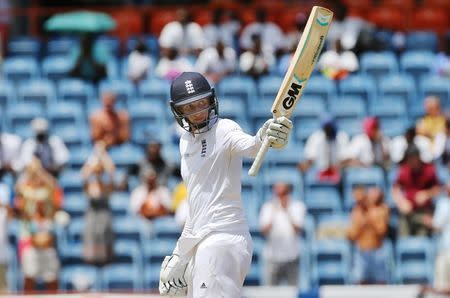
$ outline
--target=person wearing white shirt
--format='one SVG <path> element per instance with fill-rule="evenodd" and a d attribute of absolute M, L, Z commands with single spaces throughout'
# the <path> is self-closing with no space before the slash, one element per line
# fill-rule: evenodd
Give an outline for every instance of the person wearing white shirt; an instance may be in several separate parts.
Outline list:
<path fill-rule="evenodd" d="M 171 48 L 166 52 L 166 56 L 161 57 L 155 69 L 155 76 L 171 81 L 180 74 L 185 71 L 190 71 L 194 69 L 194 67 L 190 61 L 185 56 L 180 56 L 176 48 Z"/>
<path fill-rule="evenodd" d="M 300 246 L 299 235 L 303 226 L 306 210 L 304 204 L 300 201 L 292 199 L 290 195 L 293 186 L 286 183 L 276 183 L 273 187 L 274 198 L 263 205 L 260 214 L 260 227 L 262 234 L 266 235 L 267 241 L 263 251 L 266 265 L 265 276 L 266 284 L 275 286 L 280 285 L 285 279 L 290 286 L 297 286 L 299 278 L 299 274 Z"/>
<path fill-rule="evenodd" d="M 12 173 L 16 173 L 22 170 L 20 159 L 20 152 L 22 141 L 20 137 L 9 133 L 4 132 L 0 134 L 0 171 L 3 173 L 8 172 Z"/>
<path fill-rule="evenodd" d="M 368 167 L 376 165 L 384 167 L 387 166 L 390 160 L 389 155 L 389 139 L 383 136 L 380 128 L 378 119 L 375 117 L 367 117 L 363 122 L 363 133 L 360 134 L 353 137 L 348 147 L 347 153 L 347 157 L 344 163 L 350 166 L 359 166 Z"/>
<path fill-rule="evenodd" d="M 285 146 L 293 123 L 285 117 L 267 120 L 255 136 L 244 133 L 238 124 L 231 120 L 218 118 L 218 102 L 214 90 L 204 76 L 195 72 L 184 72 L 172 82 L 170 93 L 170 105 L 175 118 L 180 126 L 185 130 L 180 139 L 181 174 L 187 188 L 188 196 L 187 200 L 189 212 L 183 231 L 171 256 L 166 256 L 161 266 L 159 290 L 161 295 L 188 295 L 188 297 L 241 297 L 244 280 L 250 268 L 252 255 L 252 243 L 241 197 L 241 174 L 243 157 L 254 157 L 261 146 L 263 138 L 267 137 L 272 148 L 281 148 Z"/>
<path fill-rule="evenodd" d="M 146 78 L 147 74 L 151 68 L 152 64 L 151 58 L 147 52 L 147 48 L 144 42 L 140 40 L 137 44 L 135 49 L 131 52 L 128 58 L 128 71 L 127 69 L 129 79 L 136 83 L 137 83 L 141 80 Z"/>
<path fill-rule="evenodd" d="M 11 215 L 10 200 L 11 195 L 11 191 L 7 185 L 3 183 L 0 183 L 0 294 L 6 293 L 8 289 L 7 284 L 7 280 L 6 276 L 7 272 L 8 264 L 10 257 L 8 253 L 9 251 L 8 236 L 8 220 Z"/>
<path fill-rule="evenodd" d="M 241 26 L 239 22 L 232 19 L 224 20 L 224 12 L 222 8 L 217 8 L 213 13 L 212 22 L 204 26 L 203 28 L 205 39 L 205 47 L 214 47 L 218 41 L 222 41 L 227 47 L 233 47 L 235 38 L 239 32 Z"/>
<path fill-rule="evenodd" d="M 282 50 L 286 50 L 286 40 L 283 31 L 274 23 L 267 21 L 267 14 L 265 10 L 259 9 L 256 13 L 256 21 L 246 26 L 241 33 L 240 42 L 241 49 L 248 50 L 253 47 L 253 36 L 260 35 L 262 43 L 262 48 L 269 51 L 273 55 Z"/>
<path fill-rule="evenodd" d="M 444 165 L 448 166 L 450 169 L 450 119 L 446 119 L 445 127 L 444 131 L 437 134 L 434 141 L 434 147 L 433 145 L 435 159 L 441 158 L 442 161 Z"/>
<path fill-rule="evenodd" d="M 159 37 L 159 44 L 163 52 L 171 48 L 175 48 L 179 51 L 181 55 L 186 55 L 193 54 L 197 56 L 204 47 L 205 45 L 204 33 L 202 28 L 199 24 L 192 22 L 190 13 L 184 9 L 177 10 L 177 20 L 166 24 L 162 30 Z"/>
<path fill-rule="evenodd" d="M 199 72 L 204 74 L 210 82 L 214 83 L 218 83 L 223 77 L 235 71 L 236 70 L 237 60 L 235 51 L 230 47 L 226 47 L 222 41 L 218 41 L 218 43 L 213 47 L 208 48 L 202 51 L 196 63 L 195 69 Z"/>
<path fill-rule="evenodd" d="M 391 159 L 393 163 L 398 164 L 402 162 L 404 158 L 406 150 L 409 146 L 414 145 L 419 149 L 420 153 L 420 157 L 423 162 L 428 163 L 432 162 L 436 158 L 434 153 L 432 149 L 432 144 L 430 140 L 426 137 L 421 135 L 416 134 L 416 126 L 411 126 L 413 127 L 408 128 L 406 132 L 402 135 L 395 137 L 390 141 L 389 145 L 390 147 L 389 152 Z"/>
<path fill-rule="evenodd" d="M 244 73 L 256 79 L 258 79 L 260 76 L 268 73 L 275 62 L 275 57 L 270 50 L 264 49 L 261 43 L 261 35 L 255 35 L 252 37 L 253 43 L 253 47 L 249 50 L 241 54 L 239 58 L 239 69 Z"/>
<path fill-rule="evenodd" d="M 58 136 L 49 134 L 49 126 L 48 121 L 42 118 L 36 118 L 31 121 L 31 126 L 35 134 L 35 136 L 26 140 L 23 145 L 21 151 L 21 166 L 25 167 L 31 163 L 34 157 L 37 157 L 41 162 L 44 168 L 52 174 L 52 175 L 57 176 L 69 159 L 69 151 L 62 139 Z"/>
<path fill-rule="evenodd" d="M 315 166 L 319 172 L 319 178 L 334 178 L 340 179 L 339 169 L 346 156 L 346 150 L 348 150 L 349 136 L 344 131 L 338 131 L 334 119 L 328 116 L 322 120 L 322 128 L 309 136 L 304 149 L 304 161 L 299 164 L 299 168 L 302 172 L 306 172 L 311 166 Z"/>
<path fill-rule="evenodd" d="M 348 76 L 348 74 L 355 72 L 359 69 L 359 65 L 357 56 L 352 51 L 348 50 L 344 50 L 342 47 L 341 40 L 337 39 L 334 44 L 334 48 L 327 51 L 323 53 L 319 59 L 318 64 L 318 69 L 326 76 L 332 79 L 340 80 Z"/>

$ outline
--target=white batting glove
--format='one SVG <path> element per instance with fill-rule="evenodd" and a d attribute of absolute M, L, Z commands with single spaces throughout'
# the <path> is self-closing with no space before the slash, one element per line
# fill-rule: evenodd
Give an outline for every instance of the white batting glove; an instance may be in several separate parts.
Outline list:
<path fill-rule="evenodd" d="M 270 146 L 274 148 L 280 149 L 285 147 L 287 145 L 290 132 L 293 126 L 292 121 L 287 118 L 283 116 L 275 119 L 271 119 L 267 120 L 259 130 L 257 134 L 262 141 L 266 136 L 269 138 Z"/>
<path fill-rule="evenodd" d="M 187 270 L 188 264 L 182 261 L 178 255 L 174 254 L 175 255 L 167 256 L 165 257 L 161 266 L 159 287 L 159 291 L 162 296 L 183 296 L 187 295 L 188 281 L 187 277 L 190 275 L 190 271 L 187 275 Z"/>

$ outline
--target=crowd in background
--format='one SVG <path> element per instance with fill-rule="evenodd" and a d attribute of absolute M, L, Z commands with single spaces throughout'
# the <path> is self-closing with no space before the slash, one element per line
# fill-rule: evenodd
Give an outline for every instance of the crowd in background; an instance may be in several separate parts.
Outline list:
<path fill-rule="evenodd" d="M 333 115 L 323 115 L 320 128 L 307 138 L 302 156 L 297 156 L 299 176 L 313 172 L 318 182 L 327 183 L 343 193 L 342 178 L 345 168 L 378 166 L 385 171 L 399 167 L 389 194 L 378 186 L 353 185 L 351 196 L 354 200 L 348 225 L 338 237 L 350 240 L 354 245 L 352 280 L 356 283 L 387 283 L 387 259 L 383 248 L 386 239 L 396 239 L 401 237 L 441 235 L 435 266 L 435 287 L 450 289 L 450 181 L 440 181 L 436 166 L 450 169 L 450 122 L 437 96 L 429 96 L 424 99 L 424 115 L 409 127 L 405 134 L 391 138 L 385 136 L 376 117 L 367 117 L 362 124 L 362 133 L 351 137 L 337 126 Z M 0 142 L 0 169 L 3 177 L 13 177 L 14 187 L 5 182 L 0 183 L 0 293 L 6 289 L 8 233 L 9 220 L 13 218 L 20 222 L 17 249 L 24 278 L 24 291 L 33 291 L 42 280 L 48 290 L 57 290 L 60 266 L 55 239 L 55 225 L 69 225 L 70 216 L 63 208 L 64 194 L 58 180 L 70 158 L 70 152 L 60 137 L 52 134 L 47 119 L 36 118 L 29 124 L 34 136 L 24 140 L 8 132 L 2 132 Z M 136 85 L 152 75 L 170 81 L 184 71 L 201 71 L 213 84 L 217 84 L 226 76 L 237 73 L 248 75 L 256 80 L 267 74 L 284 75 L 307 20 L 307 14 L 298 13 L 292 32 L 284 32 L 274 23 L 267 20 L 266 10 L 256 10 L 255 22 L 243 27 L 236 13 L 222 9 L 213 12 L 212 23 L 202 27 L 193 21 L 188 11 L 181 8 L 177 13 L 178 20 L 165 25 L 158 39 L 160 49 L 158 59 L 151 54 L 145 42 L 140 40 L 128 57 L 127 76 Z M 101 108 L 91 114 L 89 123 L 92 151 L 80 170 L 87 205 L 83 238 L 83 261 L 100 267 L 113 261 L 113 219 L 108 200 L 114 192 L 127 192 L 129 196 L 129 214 L 150 220 L 165 216 L 174 216 L 181 227 L 186 217 L 186 194 L 177 166 L 162 158 L 163 145 L 156 139 L 148 142 L 143 159 L 120 176 L 108 152 L 113 148 L 130 142 L 131 120 L 127 111 L 116 107 L 116 93 L 109 91 L 101 93 Z M 261 205 L 259 221 L 260 232 L 265 238 L 265 259 L 264 282 L 271 285 L 283 284 L 298 285 L 302 232 L 308 211 L 303 201 L 292 196 L 293 185 L 280 181 L 273 185 L 273 198 Z M 388 49 L 386 42 L 375 38 L 373 25 L 361 19 L 347 16 L 344 7 L 338 10 L 327 38 L 326 49 L 318 60 L 318 72 L 331 80 L 343 80 L 350 74 L 359 71 L 359 58 L 362 52 Z M 95 49 L 91 36 L 83 39 L 73 67 L 68 76 L 96 83 L 108 77 L 105 55 Z M 436 75 L 449 76 L 449 46 L 436 65 Z M 393 228 L 390 220 L 393 213 L 398 213 L 398 221 Z M 400 53 L 405 47 L 400 40 L 394 50 Z M 170 178 L 175 178 L 178 184 L 169 186 Z M 386 200 L 389 196 L 394 203 L 391 207 Z M 135 178 L 139 183 L 129 183 Z"/>

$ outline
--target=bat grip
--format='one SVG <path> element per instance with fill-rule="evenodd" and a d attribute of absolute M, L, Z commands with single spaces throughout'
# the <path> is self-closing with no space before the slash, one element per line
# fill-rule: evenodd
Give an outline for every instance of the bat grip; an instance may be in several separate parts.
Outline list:
<path fill-rule="evenodd" d="M 266 136 L 253 162 L 251 167 L 248 172 L 248 175 L 252 176 L 256 176 L 257 175 L 262 164 L 264 158 L 270 146 L 269 140 L 268 136 Z"/>

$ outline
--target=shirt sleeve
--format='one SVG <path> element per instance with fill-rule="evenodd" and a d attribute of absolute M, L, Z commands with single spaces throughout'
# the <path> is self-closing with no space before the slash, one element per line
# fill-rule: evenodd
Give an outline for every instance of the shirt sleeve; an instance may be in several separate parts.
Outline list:
<path fill-rule="evenodd" d="M 255 157 L 262 143 L 258 136 L 252 136 L 242 131 L 241 127 L 236 123 L 230 120 L 227 120 L 227 126 L 226 131 L 224 135 L 224 140 L 225 144 L 230 150 L 232 154 L 240 155 L 246 157 Z"/>
<path fill-rule="evenodd" d="M 68 162 L 69 158 L 69 154 L 70 154 L 68 149 L 64 143 L 59 137 L 53 136 L 51 141 L 53 149 L 55 162 L 58 166 L 63 165 Z"/>
<path fill-rule="evenodd" d="M 291 220 L 295 225 L 299 227 L 303 227 L 304 223 L 305 214 L 306 212 L 305 207 L 302 202 L 294 200 L 292 204 L 292 208 L 290 208 L 290 216 Z"/>
<path fill-rule="evenodd" d="M 448 222 L 450 213 L 449 207 L 448 198 L 441 198 L 437 203 L 433 217 L 433 218 L 432 222 L 434 227 L 442 229 Z"/>
<path fill-rule="evenodd" d="M 138 215 L 141 207 L 145 200 L 145 194 L 140 186 L 132 191 L 130 198 L 130 204 L 129 206 L 131 213 Z"/>
<path fill-rule="evenodd" d="M 268 202 L 264 204 L 261 209 L 259 219 L 259 224 L 261 229 L 269 224 L 273 216 L 272 214 L 273 212 L 272 203 L 270 202 Z"/>
<path fill-rule="evenodd" d="M 307 140 L 304 149 L 304 156 L 305 160 L 311 160 L 315 161 L 317 154 L 318 135 L 315 133 L 313 133 Z"/>

